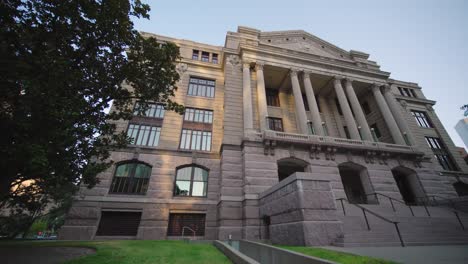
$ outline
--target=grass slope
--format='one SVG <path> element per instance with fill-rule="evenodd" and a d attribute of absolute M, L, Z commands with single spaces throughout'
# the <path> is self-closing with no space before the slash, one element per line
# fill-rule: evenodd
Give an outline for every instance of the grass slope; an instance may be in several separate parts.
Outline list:
<path fill-rule="evenodd" d="M 319 248 L 306 247 L 296 246 L 289 246 L 275 245 L 275 246 L 304 254 L 332 261 L 343 264 L 357 264 L 355 263 L 364 264 L 396 264 L 395 262 L 379 259 L 363 256 L 356 255 L 348 253 L 346 253 L 330 250 Z"/>
<path fill-rule="evenodd" d="M 86 256 L 67 262 L 67 264 L 113 264 L 117 263 L 122 264 L 150 264 L 168 263 L 181 264 L 188 263 L 192 264 L 213 263 L 231 263 L 224 255 L 211 244 L 192 244 L 181 241 L 164 241 L 122 240 L 114 241 L 88 241 L 64 242 L 60 241 L 54 242 L 19 242 L 9 243 L 8 246 L 22 246 L 26 245 L 43 246 L 62 246 L 85 247 L 96 249 L 96 254 Z"/>

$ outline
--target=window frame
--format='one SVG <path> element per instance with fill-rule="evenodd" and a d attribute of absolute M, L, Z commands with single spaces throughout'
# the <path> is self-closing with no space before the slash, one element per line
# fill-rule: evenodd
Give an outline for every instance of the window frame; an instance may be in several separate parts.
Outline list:
<path fill-rule="evenodd" d="M 173 192 L 173 197 L 180 197 L 199 198 L 207 198 L 208 194 L 208 190 L 209 176 L 210 172 L 209 168 L 196 164 L 186 164 L 188 165 L 183 165 L 176 168 L 175 172 Z M 176 195 L 177 177 L 178 171 L 187 168 L 191 168 L 190 177 L 190 181 L 189 194 L 187 195 Z M 193 187 L 195 171 L 195 168 L 198 168 L 207 172 L 207 177 L 206 181 L 195 181 L 198 182 L 205 182 L 206 186 L 205 190 L 205 195 L 203 196 L 194 196 L 192 195 L 193 191 Z"/>
<path fill-rule="evenodd" d="M 284 125 L 282 119 L 283 118 L 271 117 L 267 117 L 267 121 L 268 129 L 274 131 L 280 132 L 284 132 Z M 272 127 L 270 125 L 270 120 L 272 120 L 275 125 L 274 125 L 276 128 L 276 122 L 274 121 L 279 121 L 281 125 L 281 130 L 272 129 Z"/>
<path fill-rule="evenodd" d="M 201 52 L 200 61 L 205 62 L 210 62 L 210 52 L 202 51 Z"/>
<path fill-rule="evenodd" d="M 279 97 L 279 91 L 275 89 L 274 89 L 269 88 L 265 89 L 266 96 L 267 106 L 274 107 L 281 107 L 281 105 Z"/>
<path fill-rule="evenodd" d="M 121 161 L 115 164 L 112 178 L 108 193 L 114 195 L 142 195 L 142 196 L 146 195 L 149 189 L 150 182 L 152 170 L 152 166 L 149 164 L 145 162 L 139 160 L 133 159 L 134 160 L 129 160 Z M 117 173 L 119 167 L 125 165 L 130 165 L 132 164 L 134 165 L 130 172 L 129 173 L 129 177 L 128 175 L 129 182 L 127 187 L 127 191 L 123 192 L 114 191 L 114 187 L 115 183 L 114 182 L 116 178 L 127 178 L 125 177 L 116 177 L 116 173 Z M 144 165 L 148 167 L 149 169 L 149 176 L 143 179 L 147 179 L 146 188 L 143 192 L 136 192 L 134 193 L 128 190 L 132 190 L 134 185 L 135 184 L 134 179 L 140 179 L 136 177 L 135 178 L 135 174 L 137 169 L 137 165 Z"/>
<path fill-rule="evenodd" d="M 411 113 L 419 127 L 424 128 L 434 128 L 434 126 L 427 113 L 428 112 L 416 110 L 411 110 Z"/>
<path fill-rule="evenodd" d="M 192 52 L 192 60 L 196 60 L 199 61 L 200 59 L 200 50 L 193 49 Z"/>
<path fill-rule="evenodd" d="M 159 146 L 161 133 L 162 131 L 162 126 L 158 123 L 154 124 L 142 122 L 138 122 L 130 121 L 127 127 L 126 133 L 127 137 L 129 137 L 133 138 L 133 136 L 130 136 L 129 133 L 131 126 L 138 126 L 138 129 L 135 135 L 133 143 L 129 143 L 128 146 L 134 146 L 143 147 L 154 148 Z M 149 127 L 150 129 L 148 135 L 147 134 L 146 144 L 143 145 L 139 144 L 136 144 L 142 130 L 141 128 L 142 126 Z M 147 144 L 150 140 L 151 138 L 150 136 L 152 132 L 152 128 L 156 128 L 155 135 L 155 136 L 152 142 L 157 141 L 157 145 L 149 145 Z M 135 128 L 132 128 L 132 135 Z"/>
<path fill-rule="evenodd" d="M 214 99 L 216 95 L 216 80 L 202 77 L 194 76 L 189 76 L 189 81 L 186 96 L 201 97 L 210 99 Z M 205 90 L 205 92 L 200 94 L 199 93 L 199 85 L 200 85 L 204 86 Z M 201 81 L 205 81 L 208 83 L 204 84 L 199 83 L 200 79 Z M 209 82 L 213 82 L 213 85 L 209 84 Z M 197 86 L 195 87 L 191 86 L 192 84 Z M 208 94 L 212 94 L 212 96 L 208 96 Z M 194 80 L 194 82 L 191 81 Z"/>
<path fill-rule="evenodd" d="M 218 53 L 212 53 L 212 58 L 211 62 L 214 64 L 218 64 L 219 62 L 219 57 Z"/>
<path fill-rule="evenodd" d="M 166 110 L 164 107 L 164 105 L 156 103 L 150 102 L 148 102 L 149 107 L 148 108 L 142 115 L 138 115 L 136 112 L 138 106 L 140 102 L 138 101 L 136 101 L 133 107 L 133 117 L 140 118 L 149 118 L 158 120 L 159 118 L 160 120 L 164 119 L 165 114 Z M 154 113 L 156 115 L 158 108 L 160 108 L 159 111 L 160 112 L 162 116 L 153 116 L 146 115 L 148 111 L 152 110 L 152 106 L 154 105 L 155 106 Z"/>

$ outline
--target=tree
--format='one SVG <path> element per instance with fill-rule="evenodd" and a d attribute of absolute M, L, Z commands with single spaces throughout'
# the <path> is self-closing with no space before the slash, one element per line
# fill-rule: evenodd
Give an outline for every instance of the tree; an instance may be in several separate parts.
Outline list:
<path fill-rule="evenodd" d="M 8 207 L 13 215 L 39 216 L 46 205 L 52 203 L 59 205 L 69 200 L 79 184 L 84 183 L 90 188 L 99 182 L 96 175 L 109 167 L 113 163 L 109 158 L 109 150 L 124 146 L 130 141 L 124 133 L 116 133 L 113 120 L 131 118 L 133 102 L 139 100 L 143 112 L 151 101 L 163 104 L 166 109 L 182 113 L 184 108 L 171 100 L 179 78 L 174 63 L 179 60 L 179 49 L 174 43 L 161 43 L 153 38 L 144 38 L 134 29 L 131 18 L 149 18 L 149 6 L 138 0 L 115 0 L 103 1 L 91 0 L 69 1 L 39 0 L 5 0 L 0 3 L 0 112 L 0 145 L 0 209 Z M 104 111 L 113 102 L 116 110 L 107 115 Z"/>
<path fill-rule="evenodd" d="M 463 110 L 464 110 L 464 116 L 468 116 L 468 104 L 463 105 L 460 109 Z"/>

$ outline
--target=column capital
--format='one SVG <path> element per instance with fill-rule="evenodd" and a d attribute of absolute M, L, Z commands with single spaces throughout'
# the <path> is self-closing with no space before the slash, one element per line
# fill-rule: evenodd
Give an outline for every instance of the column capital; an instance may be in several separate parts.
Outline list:
<path fill-rule="evenodd" d="M 378 83 L 373 83 L 370 88 L 373 92 L 379 91 L 380 93 L 380 88 L 382 85 Z"/>
<path fill-rule="evenodd" d="M 333 80 L 335 86 L 338 84 L 342 85 L 341 84 L 341 80 L 344 78 L 341 76 L 335 76 L 334 75 Z"/>
<path fill-rule="evenodd" d="M 383 92 L 386 93 L 391 92 L 391 85 L 387 84 L 385 84 L 381 87 L 383 87 Z"/>
<path fill-rule="evenodd" d="M 354 79 L 350 77 L 345 77 L 346 84 L 347 83 L 352 84 L 354 81 Z"/>
<path fill-rule="evenodd" d="M 304 79 L 310 79 L 310 76 L 311 72 L 309 71 L 303 70 L 303 75 Z"/>
<path fill-rule="evenodd" d="M 290 68 L 289 74 L 292 76 L 297 76 L 298 72 L 299 72 L 302 70 L 298 68 Z"/>
<path fill-rule="evenodd" d="M 249 61 L 243 60 L 245 61 L 242 61 L 243 68 L 246 68 L 250 69 L 251 67 L 251 63 L 253 62 Z"/>
<path fill-rule="evenodd" d="M 256 63 L 255 61 L 255 69 L 258 70 L 263 70 L 263 68 L 265 64 L 265 63 L 261 61 L 257 61 Z"/>

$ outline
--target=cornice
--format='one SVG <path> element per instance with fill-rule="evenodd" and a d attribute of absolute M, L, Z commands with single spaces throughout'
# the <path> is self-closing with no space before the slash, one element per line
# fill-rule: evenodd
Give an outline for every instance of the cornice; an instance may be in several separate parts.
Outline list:
<path fill-rule="evenodd" d="M 403 100 L 409 102 L 415 103 L 426 104 L 435 105 L 436 103 L 436 101 L 427 99 L 417 98 L 404 96 L 396 94 L 394 94 L 394 97 L 398 100 Z"/>
<path fill-rule="evenodd" d="M 285 58 L 291 60 L 296 60 L 300 63 L 301 62 L 305 62 L 312 65 L 316 65 L 324 67 L 332 67 L 342 71 L 353 72 L 385 80 L 389 77 L 390 73 L 388 72 L 371 70 L 362 68 L 355 66 L 348 62 L 347 65 L 341 64 L 339 59 L 324 59 L 320 58 L 320 56 L 304 52 L 298 51 L 293 52 L 284 48 L 278 47 L 270 47 L 266 49 L 260 46 L 253 46 L 246 44 L 240 44 L 239 48 L 242 52 L 246 51 L 250 51 L 258 55 L 264 54 L 266 55 L 270 55 L 274 57 L 278 57 Z M 305 70 L 307 70 L 305 66 Z"/>

